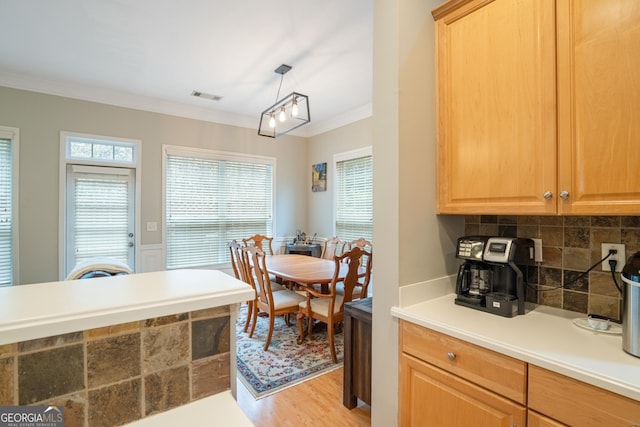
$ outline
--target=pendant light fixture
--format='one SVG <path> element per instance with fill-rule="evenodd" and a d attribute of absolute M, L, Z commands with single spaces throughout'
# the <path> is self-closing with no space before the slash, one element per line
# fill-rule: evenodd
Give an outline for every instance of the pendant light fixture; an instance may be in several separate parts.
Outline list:
<path fill-rule="evenodd" d="M 280 74 L 280 82 L 276 97 L 276 102 L 262 112 L 259 125 L 258 134 L 261 136 L 276 138 L 310 122 L 309 104 L 307 96 L 297 92 L 293 92 L 278 100 L 284 76 L 293 67 L 283 64 L 275 70 L 275 73 Z"/>

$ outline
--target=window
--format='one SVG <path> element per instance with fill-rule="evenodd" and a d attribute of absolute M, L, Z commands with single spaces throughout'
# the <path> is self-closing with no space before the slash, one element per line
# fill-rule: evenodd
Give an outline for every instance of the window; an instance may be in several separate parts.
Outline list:
<path fill-rule="evenodd" d="M 15 257 L 18 252 L 17 247 L 17 187 L 16 183 L 18 159 L 17 158 L 19 138 L 19 129 L 0 126 L 0 286 L 8 286 L 17 283 L 17 263 Z"/>
<path fill-rule="evenodd" d="M 125 140 L 117 138 L 75 134 L 61 132 L 61 141 L 65 175 L 60 179 L 64 183 L 63 192 L 64 222 L 62 260 L 61 278 L 66 277 L 76 265 L 94 257 L 104 257 L 123 262 L 135 271 L 137 239 L 136 226 L 138 219 L 137 199 L 139 176 L 139 141 Z"/>
<path fill-rule="evenodd" d="M 362 237 L 373 242 L 373 175 L 372 166 L 373 162 L 371 148 L 367 148 L 334 155 L 335 171 L 335 235 L 344 240 L 350 241 Z"/>
<path fill-rule="evenodd" d="M 230 263 L 228 242 L 234 239 L 239 240 L 255 234 L 273 235 L 273 195 L 275 159 L 271 158 L 165 146 L 164 151 L 165 219 L 166 269 L 209 266 Z"/>

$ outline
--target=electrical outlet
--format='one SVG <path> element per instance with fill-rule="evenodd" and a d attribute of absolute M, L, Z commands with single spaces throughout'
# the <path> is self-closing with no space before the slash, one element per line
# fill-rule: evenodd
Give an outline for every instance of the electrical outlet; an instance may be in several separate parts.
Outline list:
<path fill-rule="evenodd" d="M 537 262 L 542 262 L 543 260 L 542 245 L 542 239 L 534 239 L 536 238 L 532 239 L 534 242 L 534 251 L 535 257 L 534 261 Z"/>
<path fill-rule="evenodd" d="M 609 260 L 614 259 L 617 261 L 616 272 L 622 271 L 626 260 L 625 248 L 625 244 L 602 243 L 601 248 L 602 259 L 608 254 L 610 249 L 618 251 L 617 253 L 612 255 L 602 262 L 602 271 L 611 271 L 611 267 L 609 264 Z"/>

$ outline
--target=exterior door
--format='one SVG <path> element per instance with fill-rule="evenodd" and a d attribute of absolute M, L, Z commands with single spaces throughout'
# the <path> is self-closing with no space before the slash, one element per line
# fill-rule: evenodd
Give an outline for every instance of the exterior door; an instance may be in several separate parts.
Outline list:
<path fill-rule="evenodd" d="M 78 264 L 95 257 L 106 257 L 125 263 L 135 272 L 135 170 L 128 168 L 67 165 L 67 192 L 65 249 L 66 251 L 65 276 Z"/>

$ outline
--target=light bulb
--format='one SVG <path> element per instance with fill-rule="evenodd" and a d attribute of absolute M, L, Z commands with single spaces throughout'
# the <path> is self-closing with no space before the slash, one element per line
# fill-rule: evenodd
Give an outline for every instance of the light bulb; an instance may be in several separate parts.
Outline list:
<path fill-rule="evenodd" d="M 269 123 L 269 127 L 271 128 L 275 128 L 276 123 L 275 120 L 274 115 L 272 112 L 270 115 Z"/>
<path fill-rule="evenodd" d="M 282 105 L 279 115 L 279 120 L 280 122 L 284 122 L 286 119 L 285 111 L 285 107 L 283 106 Z"/>
<path fill-rule="evenodd" d="M 292 115 L 293 117 L 297 117 L 299 112 L 298 107 L 297 98 L 295 98 L 293 99 L 292 108 Z"/>

